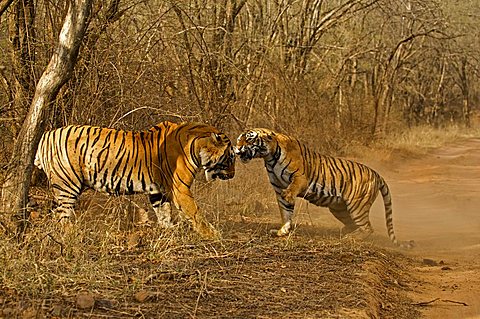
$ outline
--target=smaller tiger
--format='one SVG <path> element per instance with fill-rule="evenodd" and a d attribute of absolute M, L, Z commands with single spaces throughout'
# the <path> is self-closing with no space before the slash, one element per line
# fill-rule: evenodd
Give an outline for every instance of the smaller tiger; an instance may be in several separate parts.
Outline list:
<path fill-rule="evenodd" d="M 235 173 L 235 153 L 231 142 L 227 136 L 214 127 L 199 123 L 176 123 L 165 121 L 145 131 L 126 131 L 83 125 L 72 125 L 56 129 L 45 133 L 40 140 L 34 164 L 44 171 L 52 187 L 57 205 L 55 211 L 62 218 L 72 216 L 78 197 L 86 187 L 116 195 L 143 193 L 148 194 L 159 224 L 164 227 L 171 227 L 171 202 L 175 205 L 192 224 L 193 228 L 204 238 L 219 238 L 219 233 L 205 219 L 199 212 L 190 189 L 196 175 L 203 169 L 207 180 L 220 179 L 224 180 L 233 178 Z"/>
<path fill-rule="evenodd" d="M 383 178 L 374 170 L 362 164 L 349 160 L 322 155 L 312 150 L 295 138 L 266 129 L 256 128 L 244 132 L 238 136 L 235 152 L 245 164 L 254 158 L 263 158 L 270 182 L 276 194 L 283 224 L 281 228 L 275 232 L 277 236 L 284 236 L 290 232 L 292 225 L 292 218 L 296 197 L 301 197 L 318 206 L 328 207 L 331 213 L 343 224 L 342 233 L 357 237 L 364 238 L 373 232 L 369 217 L 369 211 L 379 192 L 383 195 L 386 222 L 389 238 L 395 245 L 410 248 L 414 242 L 402 244 L 397 241 L 393 228 L 392 207 L 391 195 L 388 186 Z"/>

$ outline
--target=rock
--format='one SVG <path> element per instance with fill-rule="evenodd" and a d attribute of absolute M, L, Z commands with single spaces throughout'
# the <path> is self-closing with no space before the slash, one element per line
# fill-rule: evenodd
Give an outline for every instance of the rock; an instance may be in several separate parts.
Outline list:
<path fill-rule="evenodd" d="M 77 295 L 76 300 L 76 306 L 80 309 L 88 309 L 93 308 L 94 304 L 95 304 L 95 300 L 92 294 L 88 292 L 81 292 Z"/>
<path fill-rule="evenodd" d="M 434 260 L 426 258 L 423 259 L 423 264 L 430 266 L 436 266 L 439 264 Z"/>

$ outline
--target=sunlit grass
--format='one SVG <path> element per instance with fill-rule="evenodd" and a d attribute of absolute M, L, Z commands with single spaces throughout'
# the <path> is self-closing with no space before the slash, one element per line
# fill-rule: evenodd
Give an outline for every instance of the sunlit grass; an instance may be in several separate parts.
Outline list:
<path fill-rule="evenodd" d="M 480 128 L 468 128 L 456 125 L 450 125 L 440 128 L 436 128 L 429 126 L 420 126 L 412 128 L 400 133 L 390 135 L 382 142 L 382 146 L 394 149 L 419 150 L 439 147 L 446 144 L 454 142 L 458 139 L 480 137 Z"/>

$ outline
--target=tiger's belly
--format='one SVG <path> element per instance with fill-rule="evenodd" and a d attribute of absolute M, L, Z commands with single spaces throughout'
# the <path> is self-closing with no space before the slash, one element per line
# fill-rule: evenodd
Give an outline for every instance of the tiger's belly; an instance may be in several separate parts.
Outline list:
<path fill-rule="evenodd" d="M 87 186 L 97 191 L 113 195 L 130 195 L 140 193 L 152 194 L 156 194 L 160 193 L 160 188 L 157 184 L 143 185 L 138 182 L 133 182 L 123 181 L 119 183 L 108 183 L 110 182 L 102 183 L 101 181 L 97 181 L 92 183 Z"/>
<path fill-rule="evenodd" d="M 320 185 L 316 185 L 316 187 L 310 187 L 303 193 L 299 195 L 311 203 L 317 206 L 324 207 L 332 207 L 343 206 L 345 205 L 345 201 L 342 196 L 336 194 L 336 192 L 331 191 Z"/>
<path fill-rule="evenodd" d="M 109 183 L 110 182 L 102 183 L 101 181 L 97 181 L 90 187 L 98 191 L 114 195 L 130 195 L 138 193 L 156 194 L 160 193 L 160 187 L 155 184 L 144 185 L 138 181 L 125 181 Z"/>

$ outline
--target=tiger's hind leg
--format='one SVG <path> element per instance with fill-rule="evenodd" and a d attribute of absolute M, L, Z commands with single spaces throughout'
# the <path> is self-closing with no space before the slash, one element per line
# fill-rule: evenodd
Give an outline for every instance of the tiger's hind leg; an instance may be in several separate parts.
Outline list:
<path fill-rule="evenodd" d="M 358 229 L 358 227 L 350 215 L 347 209 L 347 206 L 345 202 L 341 201 L 342 202 L 338 202 L 330 204 L 328 208 L 335 218 L 341 222 L 344 225 L 341 230 L 341 236 L 344 236 L 348 234 L 353 232 Z"/>
<path fill-rule="evenodd" d="M 157 222 L 159 226 L 165 228 L 169 228 L 173 226 L 171 215 L 171 205 L 167 198 L 165 194 L 160 193 L 156 194 L 151 194 L 149 198 L 155 212 L 157 218 Z"/>
<path fill-rule="evenodd" d="M 348 234 L 348 236 L 360 239 L 364 239 L 368 237 L 373 233 L 373 229 L 370 222 L 369 217 L 370 209 L 370 205 L 361 206 L 355 209 L 351 207 L 354 205 L 348 207 L 349 209 L 349 214 L 355 225 L 356 229 Z"/>
<path fill-rule="evenodd" d="M 56 205 L 57 207 L 53 209 L 54 216 L 58 221 L 63 223 L 71 221 L 72 218 L 75 218 L 75 213 L 74 208 L 78 198 L 81 192 L 81 188 L 74 185 L 65 185 L 61 186 L 57 184 L 52 184 Z"/>

